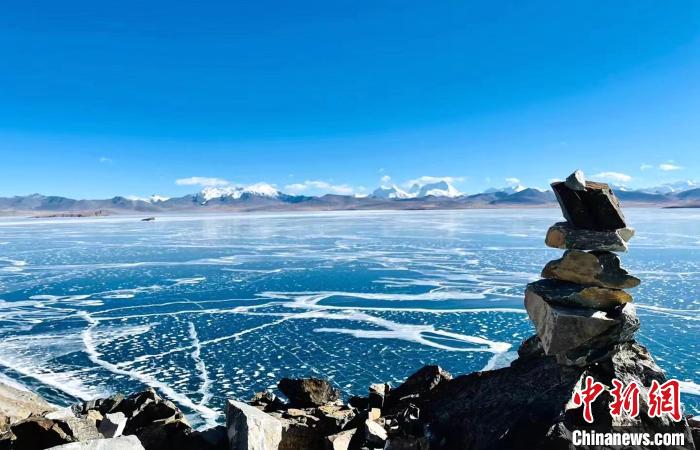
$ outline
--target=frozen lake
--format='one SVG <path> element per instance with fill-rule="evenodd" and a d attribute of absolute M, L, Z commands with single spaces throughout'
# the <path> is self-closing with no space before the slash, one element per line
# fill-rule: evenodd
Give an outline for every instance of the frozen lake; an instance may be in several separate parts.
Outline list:
<path fill-rule="evenodd" d="M 522 305 L 525 283 L 537 279 L 544 264 L 562 253 L 543 244 L 546 228 L 561 217 L 558 209 L 395 212 L 361 212 L 174 217 L 160 217 L 153 223 L 133 217 L 43 220 L 0 217 L 0 374 L 37 390 L 56 403 L 65 404 L 118 391 L 134 391 L 148 385 L 156 387 L 185 409 L 196 426 L 217 421 L 226 398 L 250 398 L 253 393 L 275 385 L 281 377 L 317 376 L 329 378 L 346 394 L 363 393 L 371 382 L 398 382 L 424 364 L 437 363 L 456 374 L 507 364 L 520 342 L 534 332 Z M 684 401 L 689 412 L 700 412 L 700 210 L 627 209 L 628 222 L 638 230 L 628 253 L 622 255 L 623 264 L 643 282 L 632 292 L 643 325 L 638 336 L 669 375 L 684 381 Z"/>

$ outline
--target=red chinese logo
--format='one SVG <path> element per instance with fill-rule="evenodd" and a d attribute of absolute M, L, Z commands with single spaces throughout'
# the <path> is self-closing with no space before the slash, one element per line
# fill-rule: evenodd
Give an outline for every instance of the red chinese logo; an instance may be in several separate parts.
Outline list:
<path fill-rule="evenodd" d="M 662 384 L 654 379 L 648 391 L 648 399 L 649 409 L 648 414 L 649 418 L 659 417 L 666 414 L 675 421 L 680 421 L 682 417 L 680 405 L 680 383 L 676 380 L 670 380 Z M 613 388 L 609 391 L 612 398 L 609 407 L 611 416 L 618 417 L 625 413 L 633 418 L 638 416 L 640 411 L 640 399 L 641 387 L 637 382 L 632 382 L 626 386 L 619 379 L 612 379 Z M 583 387 L 575 392 L 571 402 L 576 407 L 583 406 L 583 418 L 588 423 L 593 423 L 592 403 L 605 391 L 605 386 L 601 383 L 595 381 L 592 376 L 587 376 L 584 381 Z"/>
<path fill-rule="evenodd" d="M 660 385 L 657 380 L 653 380 L 649 392 L 649 402 L 650 406 L 649 413 L 649 417 L 659 417 L 663 414 L 667 414 L 675 421 L 681 421 L 680 402 L 680 386 L 678 380 L 670 380 Z"/>
<path fill-rule="evenodd" d="M 639 413 L 639 397 L 640 389 L 636 382 L 632 382 L 626 387 L 624 387 L 623 383 L 616 379 L 612 379 L 614 387 L 611 391 L 611 395 L 613 396 L 613 400 L 609 405 L 611 416 L 621 416 L 623 411 L 628 413 L 630 417 L 637 417 Z"/>
<path fill-rule="evenodd" d="M 593 377 L 587 376 L 585 380 L 585 388 L 579 392 L 576 392 L 573 397 L 573 404 L 577 407 L 583 406 L 583 416 L 585 421 L 589 423 L 593 423 L 593 417 L 591 405 L 595 400 L 604 390 L 604 384 L 594 381 Z"/>

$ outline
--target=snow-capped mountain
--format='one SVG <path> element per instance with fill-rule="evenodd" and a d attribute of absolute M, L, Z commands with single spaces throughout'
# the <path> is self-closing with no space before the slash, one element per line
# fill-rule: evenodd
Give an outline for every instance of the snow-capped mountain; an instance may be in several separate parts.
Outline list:
<path fill-rule="evenodd" d="M 509 186 L 501 188 L 490 188 L 484 191 L 485 194 L 501 192 L 509 195 L 512 194 L 520 192 L 528 188 L 520 184 L 517 185 L 513 186 Z"/>
<path fill-rule="evenodd" d="M 242 197 L 247 194 L 253 196 L 271 198 L 278 198 L 282 193 L 273 186 L 265 183 L 256 183 L 245 187 L 241 186 L 207 187 L 202 190 L 199 195 L 203 202 L 207 202 L 213 199 L 222 198 L 240 199 Z"/>
<path fill-rule="evenodd" d="M 372 197 L 376 198 L 387 199 L 402 199 L 411 198 L 414 196 L 394 185 L 390 186 L 380 186 L 372 193 Z"/>
<path fill-rule="evenodd" d="M 693 189 L 700 188 L 700 182 L 691 180 L 684 180 L 671 183 L 661 184 L 663 185 L 652 187 L 639 189 L 640 192 L 648 193 L 653 194 L 668 194 L 672 193 L 681 192 Z"/>
<path fill-rule="evenodd" d="M 170 199 L 170 197 L 161 196 L 156 194 L 154 194 L 148 197 L 129 196 L 125 197 L 126 199 L 134 201 L 142 201 L 148 203 L 153 203 L 164 202 Z"/>
<path fill-rule="evenodd" d="M 419 198 L 430 196 L 439 197 L 445 197 L 454 198 L 459 197 L 464 195 L 458 190 L 449 182 L 444 180 L 438 182 L 426 184 L 420 187 L 417 196 Z"/>
<path fill-rule="evenodd" d="M 399 199 L 422 198 L 430 196 L 437 197 L 457 198 L 465 195 L 458 190 L 448 181 L 444 180 L 434 182 L 421 185 L 414 183 L 407 192 L 395 185 L 389 186 L 381 186 L 374 191 L 372 195 L 373 198 L 390 199 Z"/>

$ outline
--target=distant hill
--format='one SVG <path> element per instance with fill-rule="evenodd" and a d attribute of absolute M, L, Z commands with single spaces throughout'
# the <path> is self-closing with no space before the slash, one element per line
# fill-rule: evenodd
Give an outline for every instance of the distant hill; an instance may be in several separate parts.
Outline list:
<path fill-rule="evenodd" d="M 556 206 L 556 201 L 553 192 L 520 186 L 488 190 L 479 194 L 466 195 L 457 190 L 446 180 L 420 186 L 414 185 L 406 191 L 395 185 L 380 187 L 368 196 L 326 194 L 318 197 L 286 194 L 267 184 L 259 183 L 244 187 L 228 187 L 206 188 L 195 194 L 172 198 L 154 195 L 148 198 L 130 198 L 119 196 L 108 199 L 88 200 L 78 200 L 59 196 L 31 195 L 0 198 L 0 214 L 6 215 L 59 216 L 89 216 L 109 214 L 189 212 L 214 212 L 235 211 L 244 212 L 267 211 L 323 211 L 346 210 L 410 210 L 490 208 L 537 207 Z M 668 188 L 656 188 L 652 190 L 628 190 L 619 188 L 614 191 L 624 206 L 697 207 L 700 203 L 700 189 L 690 182 L 684 186 L 691 188 L 684 191 Z"/>

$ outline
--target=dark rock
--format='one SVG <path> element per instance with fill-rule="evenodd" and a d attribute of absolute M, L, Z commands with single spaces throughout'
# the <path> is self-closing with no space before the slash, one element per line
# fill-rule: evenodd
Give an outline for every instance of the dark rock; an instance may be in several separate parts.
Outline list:
<path fill-rule="evenodd" d="M 606 312 L 582 307 L 566 307 L 551 303 L 531 290 L 526 291 L 525 306 L 529 316 L 535 326 L 542 348 L 547 356 L 570 352 L 596 355 L 600 349 L 607 351 L 610 346 L 630 339 L 639 326 L 634 307 L 630 304 Z"/>
<path fill-rule="evenodd" d="M 586 191 L 586 182 L 584 174 L 581 170 L 577 170 L 568 176 L 564 182 L 565 185 L 572 190 L 577 191 Z"/>
<path fill-rule="evenodd" d="M 419 396 L 433 389 L 441 383 L 452 378 L 451 374 L 436 365 L 428 365 L 420 369 L 415 373 L 408 377 L 405 382 L 396 388 L 391 390 L 386 398 L 386 402 L 388 406 L 392 407 L 400 403 L 405 400 Z"/>
<path fill-rule="evenodd" d="M 372 384 L 369 388 L 368 405 L 368 409 L 376 408 L 381 410 L 384 405 L 385 396 L 389 393 L 390 387 L 386 384 Z"/>
<path fill-rule="evenodd" d="M 559 222 L 549 228 L 545 240 L 546 245 L 553 248 L 604 251 L 616 251 L 623 252 L 627 251 L 627 243 L 634 234 L 634 229 L 630 228 L 622 228 L 615 230 L 600 231 L 574 228 L 568 222 Z"/>
<path fill-rule="evenodd" d="M 623 290 L 583 285 L 551 279 L 545 279 L 534 282 L 528 284 L 526 290 L 526 299 L 528 295 L 537 295 L 550 303 L 563 306 L 591 308 L 608 311 L 613 309 L 621 305 L 632 301 L 632 296 Z"/>
<path fill-rule="evenodd" d="M 482 449 L 572 449 L 571 432 L 584 426 L 581 409 L 567 409 L 575 389 L 588 374 L 611 390 L 613 376 L 627 384 L 634 380 L 642 386 L 649 386 L 652 380 L 665 381 L 664 373 L 655 363 L 645 348 L 634 342 L 626 342 L 617 346 L 616 351 L 606 360 L 586 368 L 561 366 L 551 357 L 518 359 L 508 368 L 465 375 L 440 384 L 422 398 L 421 419 L 427 429 L 426 434 L 431 440 L 431 448 L 475 450 Z M 602 395 L 594 403 L 594 423 L 591 428 L 601 432 L 678 432 L 686 434 L 686 449 L 692 449 L 690 430 L 686 422 L 671 422 L 665 419 L 647 417 L 648 406 L 640 396 L 642 414 L 636 419 L 624 418 L 612 421 L 607 405 L 611 397 Z"/>
<path fill-rule="evenodd" d="M 372 448 L 377 448 L 375 447 L 383 448 L 388 436 L 386 431 L 383 426 L 376 422 L 370 420 L 366 420 L 364 426 L 364 430 L 365 440 L 366 444 Z"/>
<path fill-rule="evenodd" d="M 41 450 L 75 441 L 68 428 L 65 424 L 57 420 L 56 421 L 38 416 L 34 416 L 11 425 L 11 431 L 15 437 L 13 444 L 13 450 Z"/>
<path fill-rule="evenodd" d="M 577 250 L 567 250 L 560 259 L 549 261 L 542 272 L 542 277 L 583 284 L 615 289 L 633 288 L 640 284 L 640 280 L 632 276 L 625 270 L 621 268 L 619 257 L 613 253 L 604 251 L 588 252 Z"/>
<path fill-rule="evenodd" d="M 82 404 L 73 405 L 72 408 L 73 412 L 77 415 L 87 415 L 88 411 L 94 410 L 99 412 L 103 416 L 112 412 L 116 412 L 119 405 L 125 398 L 123 394 L 116 394 L 106 398 L 90 400 L 82 403 Z"/>
<path fill-rule="evenodd" d="M 545 355 L 540 339 L 537 335 L 533 335 L 523 341 L 517 351 L 519 359 L 535 358 L 544 357 Z"/>
<path fill-rule="evenodd" d="M 613 230 L 626 227 L 625 219 L 619 202 L 608 185 L 604 183 L 590 182 L 585 182 L 585 190 L 573 190 L 566 182 L 556 182 L 551 185 L 566 220 L 577 228 L 592 230 Z"/>
<path fill-rule="evenodd" d="M 336 389 L 326 380 L 315 378 L 294 379 L 284 378 L 278 384 L 279 390 L 288 398 L 291 405 L 301 407 L 308 407 L 319 406 L 337 401 L 340 397 L 340 392 Z"/>
<path fill-rule="evenodd" d="M 333 405 L 326 405 L 316 408 L 313 414 L 321 420 L 317 427 L 325 435 L 334 434 L 342 430 L 347 428 L 349 423 L 354 419 L 356 415 L 354 410 L 345 406 Z"/>
<path fill-rule="evenodd" d="M 357 396 L 353 396 L 348 399 L 348 404 L 353 407 L 360 410 L 365 410 L 367 409 L 369 405 L 369 401 L 368 397 Z"/>
<path fill-rule="evenodd" d="M 191 444 L 193 431 L 189 425 L 183 420 L 174 420 L 163 423 L 157 422 L 153 422 L 139 429 L 135 434 L 138 438 L 146 450 L 187 450 L 192 448 Z"/>
<path fill-rule="evenodd" d="M 249 403 L 250 404 L 259 408 L 266 412 L 277 411 L 283 410 L 286 406 L 285 403 L 272 393 L 267 391 L 256 393 Z"/>
<path fill-rule="evenodd" d="M 123 434 L 125 428 L 127 423 L 127 419 L 123 412 L 112 413 L 106 414 L 101 422 L 98 430 L 102 436 L 108 438 L 117 437 Z"/>

